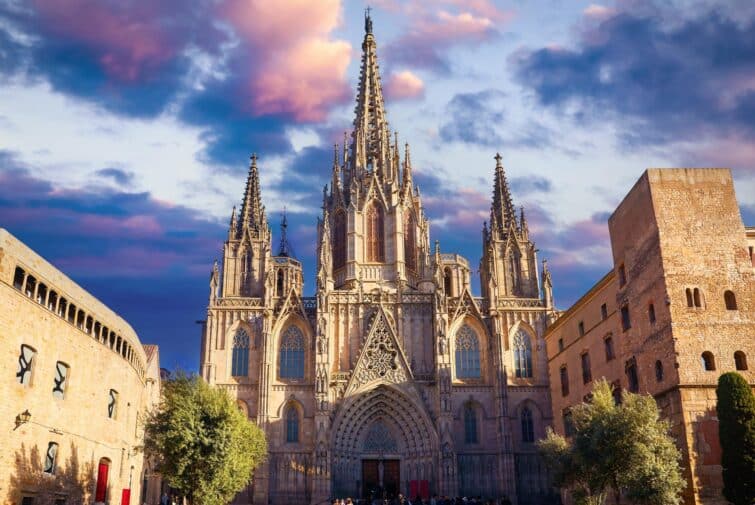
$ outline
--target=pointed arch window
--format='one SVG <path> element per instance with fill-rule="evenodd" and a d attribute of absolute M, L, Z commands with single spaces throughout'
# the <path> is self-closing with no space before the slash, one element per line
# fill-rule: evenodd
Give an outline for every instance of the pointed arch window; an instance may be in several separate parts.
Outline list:
<path fill-rule="evenodd" d="M 282 335 L 280 347 L 280 362 L 279 367 L 281 379 L 304 379 L 304 362 L 305 358 L 304 337 L 301 331 L 298 327 L 292 325 Z"/>
<path fill-rule="evenodd" d="M 450 268 L 447 267 L 444 271 L 444 287 L 445 293 L 448 297 L 452 296 L 452 274 Z"/>
<path fill-rule="evenodd" d="M 239 329 L 234 336 L 232 354 L 232 376 L 248 376 L 249 354 L 250 338 L 244 329 Z"/>
<path fill-rule="evenodd" d="M 532 371 L 532 351 L 531 340 L 529 334 L 521 328 L 515 335 L 513 345 L 514 349 L 515 375 L 518 378 L 531 378 L 533 374 Z"/>
<path fill-rule="evenodd" d="M 276 296 L 280 297 L 284 296 L 284 283 L 285 277 L 283 269 L 279 269 L 277 274 L 276 289 Z"/>
<path fill-rule="evenodd" d="M 416 238 L 415 232 L 416 226 L 414 217 L 411 211 L 408 212 L 404 221 L 404 246 L 406 267 L 411 270 L 416 271 L 417 265 Z"/>
<path fill-rule="evenodd" d="M 384 213 L 381 205 L 376 201 L 369 205 L 366 215 L 367 257 L 367 262 L 385 262 L 384 245 Z"/>
<path fill-rule="evenodd" d="M 286 420 L 286 443 L 295 443 L 299 442 L 299 414 L 297 409 L 294 405 L 290 405 L 287 410 L 285 418 Z"/>
<path fill-rule="evenodd" d="M 526 443 L 534 443 L 534 426 L 532 412 L 529 408 L 525 406 L 521 412 L 521 419 L 522 441 Z"/>
<path fill-rule="evenodd" d="M 342 210 L 335 213 L 333 224 L 333 270 L 341 268 L 346 265 L 346 252 L 347 248 L 346 229 L 346 214 Z"/>
<path fill-rule="evenodd" d="M 465 441 L 466 444 L 474 444 L 478 443 L 477 417 L 474 405 L 471 403 L 465 404 L 464 413 Z"/>
<path fill-rule="evenodd" d="M 456 333 L 456 374 L 458 378 L 481 378 L 480 361 L 480 348 L 478 336 L 474 330 L 468 325 L 464 324 Z"/>

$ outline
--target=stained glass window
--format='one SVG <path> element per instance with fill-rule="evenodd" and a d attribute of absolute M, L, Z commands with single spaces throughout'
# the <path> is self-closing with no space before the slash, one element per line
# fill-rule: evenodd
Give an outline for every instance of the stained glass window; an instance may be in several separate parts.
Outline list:
<path fill-rule="evenodd" d="M 232 376 L 248 376 L 249 354 L 250 338 L 244 329 L 239 329 L 236 333 L 234 337 L 232 355 Z"/>
<path fill-rule="evenodd" d="M 292 325 L 282 335 L 280 347 L 280 377 L 288 379 L 300 379 L 304 378 L 304 362 L 305 358 L 304 337 L 301 331 L 298 327 Z"/>
<path fill-rule="evenodd" d="M 479 341 L 477 335 L 471 327 L 465 324 L 456 332 L 456 373 L 458 378 L 481 378 L 480 361 L 480 352 Z"/>
<path fill-rule="evenodd" d="M 532 377 L 532 353 L 531 340 L 529 334 L 525 331 L 520 329 L 514 337 L 513 343 L 515 367 L 515 376 L 518 378 L 527 378 Z"/>

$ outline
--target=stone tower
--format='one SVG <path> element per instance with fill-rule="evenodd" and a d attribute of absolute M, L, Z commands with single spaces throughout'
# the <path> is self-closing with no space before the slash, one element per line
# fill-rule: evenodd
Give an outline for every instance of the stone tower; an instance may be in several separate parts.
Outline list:
<path fill-rule="evenodd" d="M 238 503 L 315 504 L 332 497 L 419 494 L 507 496 L 521 505 L 546 499 L 551 491 L 533 443 L 551 421 L 542 333 L 553 312 L 549 273 L 544 270 L 542 291 L 538 278 L 534 245 L 530 240 L 523 211 L 516 217 L 501 161 L 497 158 L 490 227 L 483 226 L 482 297 L 472 295 L 469 260 L 457 254 L 442 253 L 438 241 L 431 247 L 429 226 L 413 176 L 409 145 L 400 146 L 397 135 L 388 128 L 371 17 L 367 14 L 353 129 L 341 148 L 335 145 L 330 182 L 324 187 L 322 213 L 319 219 L 315 297 L 302 297 L 301 264 L 288 254 L 272 255 L 270 233 L 261 202 L 257 164 L 253 156 L 241 213 L 232 217 L 222 268 L 216 265 L 211 276 L 208 318 L 204 327 L 201 370 L 205 380 L 234 394 L 241 408 L 268 433 L 269 459 L 256 473 L 253 484 L 236 498 Z"/>

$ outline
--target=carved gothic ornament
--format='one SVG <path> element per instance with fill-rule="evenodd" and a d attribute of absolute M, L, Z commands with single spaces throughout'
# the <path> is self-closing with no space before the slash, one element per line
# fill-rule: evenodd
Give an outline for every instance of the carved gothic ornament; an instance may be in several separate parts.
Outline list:
<path fill-rule="evenodd" d="M 263 307 L 263 300 L 260 298 L 238 297 L 234 297 L 232 298 L 218 298 L 214 305 L 215 307 L 226 308 L 249 307 Z"/>
<path fill-rule="evenodd" d="M 506 299 L 498 298 L 496 306 L 499 308 L 544 308 L 545 306 L 542 300 L 535 298 L 510 298 Z"/>
<path fill-rule="evenodd" d="M 376 315 L 364 344 L 346 392 L 352 392 L 367 384 L 378 381 L 399 384 L 411 380 L 412 376 L 403 353 L 392 329 L 388 322 L 385 312 L 380 308 Z"/>

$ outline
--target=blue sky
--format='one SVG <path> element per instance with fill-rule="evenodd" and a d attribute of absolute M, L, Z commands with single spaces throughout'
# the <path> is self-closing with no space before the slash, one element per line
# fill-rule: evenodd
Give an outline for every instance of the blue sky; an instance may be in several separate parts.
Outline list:
<path fill-rule="evenodd" d="M 351 126 L 363 28 L 364 2 L 338 0 L 270 2 L 259 0 L 144 1 L 0 0 L 0 223 L 130 321 L 144 342 L 160 344 L 163 366 L 196 369 L 199 351 L 199 319 L 204 319 L 212 261 L 219 257 L 232 206 L 241 200 L 250 152 L 260 155 L 263 198 L 275 226 L 284 206 L 288 207 L 290 239 L 305 268 L 305 294 L 312 294 L 315 226 L 323 185 L 328 182 L 333 146 Z M 731 166 L 745 224 L 755 225 L 755 11 L 751 1 L 693 1 L 623 0 L 618 2 L 449 0 L 379 0 L 371 3 L 390 124 L 411 147 L 413 164 L 431 225 L 431 240 L 439 239 L 443 251 L 463 253 L 475 265 L 480 257 L 480 228 L 488 215 L 495 153 L 501 152 L 517 205 L 525 206 L 534 240 L 552 268 L 557 306 L 566 308 L 611 266 L 606 219 L 645 168 L 671 166 Z"/>

